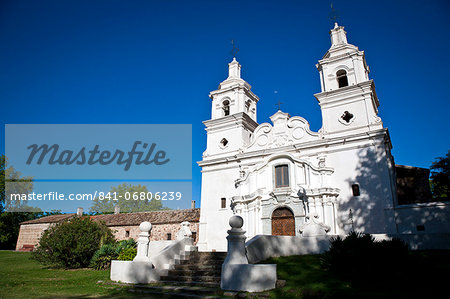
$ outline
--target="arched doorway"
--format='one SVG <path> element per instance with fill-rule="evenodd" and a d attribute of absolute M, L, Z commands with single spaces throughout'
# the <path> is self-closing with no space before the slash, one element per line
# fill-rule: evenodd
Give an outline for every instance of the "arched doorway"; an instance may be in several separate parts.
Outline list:
<path fill-rule="evenodd" d="M 295 236 L 295 221 L 294 216 L 291 210 L 287 208 L 277 208 L 272 214 L 272 235 L 282 235 Z"/>

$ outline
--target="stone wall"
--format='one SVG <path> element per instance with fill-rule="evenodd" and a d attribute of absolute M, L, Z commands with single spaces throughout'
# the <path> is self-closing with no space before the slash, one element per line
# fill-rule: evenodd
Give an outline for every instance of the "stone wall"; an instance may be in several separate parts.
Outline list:
<path fill-rule="evenodd" d="M 48 229 L 51 224 L 49 223 L 41 223 L 37 224 L 21 224 L 19 234 L 16 246 L 16 251 L 27 249 L 32 249 L 28 246 L 32 245 L 34 248 L 39 242 L 39 240 L 45 230 Z M 24 247 L 25 244 L 25 249 Z"/>
<path fill-rule="evenodd" d="M 396 225 L 397 227 L 397 233 L 402 234 L 433 234 L 450 233 L 450 202 L 436 202 L 432 203 L 422 203 L 406 205 L 399 205 L 394 208 Z"/>
<path fill-rule="evenodd" d="M 175 241 L 177 232 L 180 230 L 180 224 L 152 224 L 152 228 L 150 236 L 150 241 L 168 240 L 168 234 L 171 233 L 171 239 Z M 117 240 L 125 240 L 131 238 L 136 240 L 140 231 L 138 225 L 134 226 L 110 226 L 110 228 L 114 233 Z M 196 244 L 198 239 L 198 231 L 199 223 L 190 223 L 190 227 L 191 231 L 195 234 L 194 244 Z"/>

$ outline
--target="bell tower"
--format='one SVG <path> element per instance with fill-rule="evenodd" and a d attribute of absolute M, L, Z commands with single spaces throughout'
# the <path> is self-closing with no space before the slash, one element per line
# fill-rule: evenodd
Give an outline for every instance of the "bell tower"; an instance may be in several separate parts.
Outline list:
<path fill-rule="evenodd" d="M 378 110 L 379 102 L 375 90 L 375 84 L 369 78 L 370 71 L 365 59 L 364 51 L 360 51 L 357 47 L 347 42 L 347 37 L 343 27 L 335 23 L 334 28 L 330 31 L 331 41 L 331 46 L 330 48 L 316 66 L 320 74 L 321 92 L 314 95 L 319 102 L 322 113 L 323 125 L 322 130 L 324 135 L 339 135 L 346 134 L 349 130 L 353 133 L 369 131 L 379 129 L 383 127 L 381 119 L 378 115 Z"/>
<path fill-rule="evenodd" d="M 227 79 L 220 83 L 218 89 L 208 94 L 212 101 L 211 119 L 204 122 L 207 133 L 207 148 L 203 155 L 204 159 L 211 156 L 220 155 L 229 155 L 239 150 L 249 143 L 251 134 L 257 126 L 256 117 L 256 105 L 259 99 L 251 90 L 251 86 L 241 78 L 241 66 L 237 60 L 233 58 L 232 62 L 228 64 L 229 68 Z"/>

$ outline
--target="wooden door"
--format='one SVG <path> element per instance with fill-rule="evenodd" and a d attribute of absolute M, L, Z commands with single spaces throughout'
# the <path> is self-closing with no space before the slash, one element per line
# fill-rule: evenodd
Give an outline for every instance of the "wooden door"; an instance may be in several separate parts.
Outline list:
<path fill-rule="evenodd" d="M 272 235 L 280 235 L 295 236 L 295 221 L 293 213 L 287 208 L 278 208 L 273 212 L 272 217 Z"/>

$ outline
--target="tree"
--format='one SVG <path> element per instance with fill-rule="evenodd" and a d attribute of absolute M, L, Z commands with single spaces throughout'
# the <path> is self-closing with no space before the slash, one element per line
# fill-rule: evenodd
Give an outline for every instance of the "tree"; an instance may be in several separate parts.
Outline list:
<path fill-rule="evenodd" d="M 0 211 L 15 212 L 41 212 L 40 208 L 29 207 L 26 201 L 18 200 L 10 200 L 9 194 L 26 194 L 30 193 L 33 189 L 33 178 L 28 176 L 22 176 L 22 174 L 13 167 L 9 165 L 6 157 L 3 154 L 0 158 L 0 189 L 1 193 L 0 204 Z"/>
<path fill-rule="evenodd" d="M 93 213 L 109 213 L 114 212 L 115 206 L 119 206 L 121 212 L 131 212 L 154 211 L 168 209 L 163 207 L 161 200 L 156 199 L 155 194 L 150 193 L 145 185 L 133 185 L 124 183 L 119 185 L 116 187 L 112 187 L 109 192 L 97 197 L 93 200 L 93 204 L 89 210 Z"/>
<path fill-rule="evenodd" d="M 49 213 L 44 213 L 38 208 L 28 206 L 26 201 L 9 201 L 6 192 L 6 184 L 8 181 L 8 193 L 28 193 L 32 191 L 33 187 L 33 182 L 31 177 L 22 177 L 21 173 L 15 170 L 12 166 L 8 166 L 6 157 L 3 154 L 0 158 L 0 249 L 15 249 L 20 227 L 20 223 L 25 221 L 34 219 L 46 215 L 57 214 L 61 212 L 57 211 L 53 211 Z"/>
<path fill-rule="evenodd" d="M 432 193 L 434 198 L 440 200 L 449 200 L 450 196 L 450 190 L 449 186 L 450 180 L 450 149 L 444 157 L 437 157 L 430 167 L 431 173 L 431 187 Z"/>
<path fill-rule="evenodd" d="M 1 155 L 0 158 L 0 212 L 1 214 L 4 210 L 5 204 L 5 173 L 6 161 L 6 157 L 3 155 Z"/>

